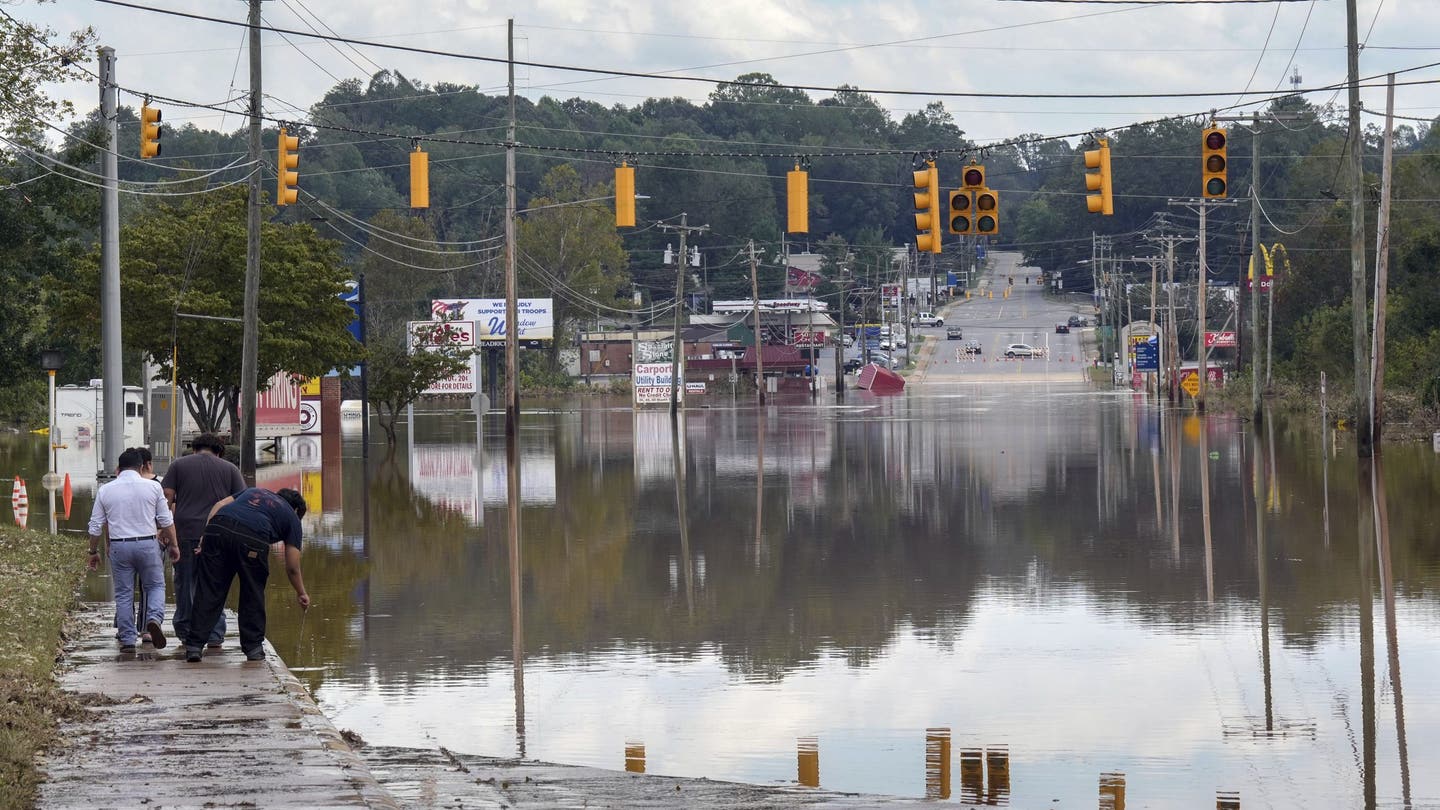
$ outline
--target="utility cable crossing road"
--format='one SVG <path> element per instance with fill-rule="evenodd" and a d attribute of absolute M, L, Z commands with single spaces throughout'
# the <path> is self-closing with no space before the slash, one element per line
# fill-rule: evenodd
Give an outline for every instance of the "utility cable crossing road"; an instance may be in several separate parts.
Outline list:
<path fill-rule="evenodd" d="M 926 352 L 917 381 L 923 384 L 1019 382 L 1082 382 L 1093 359 L 1093 327 L 1069 326 L 1072 318 L 1091 320 L 1094 314 L 1088 298 L 1081 296 L 1046 296 L 1038 268 L 1020 266 L 1021 254 L 1014 252 L 991 252 L 990 269 L 967 301 L 962 298 L 946 308 L 944 328 L 923 328 L 919 331 L 937 344 L 933 352 Z M 961 329 L 960 338 L 947 337 L 947 327 Z M 1056 331 L 1062 324 L 1067 331 Z"/>

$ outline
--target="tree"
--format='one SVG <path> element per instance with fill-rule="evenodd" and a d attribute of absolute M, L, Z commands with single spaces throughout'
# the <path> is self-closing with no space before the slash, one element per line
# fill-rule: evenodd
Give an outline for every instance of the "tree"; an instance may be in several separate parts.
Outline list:
<path fill-rule="evenodd" d="M 540 195 L 530 200 L 529 212 L 519 224 L 517 235 L 519 274 L 524 295 L 554 295 L 555 338 L 550 349 L 552 363 L 580 320 L 618 307 L 618 291 L 629 282 L 628 257 L 614 225 L 610 205 L 590 199 L 605 199 L 614 192 L 607 186 L 583 187 L 576 169 L 564 164 L 549 171 L 542 182 Z"/>
<path fill-rule="evenodd" d="M 236 425 L 240 384 L 241 324 L 181 316 L 236 318 L 242 316 L 247 192 L 242 188 L 187 198 L 179 205 L 159 204 L 142 210 L 120 233 L 123 338 L 127 347 L 148 354 L 168 377 L 172 370 L 172 348 L 178 352 L 177 379 L 188 409 L 202 430 L 216 431 L 224 414 Z M 347 330 L 353 311 L 339 298 L 349 278 L 335 242 L 321 238 L 308 224 L 290 225 L 267 223 L 262 228 L 258 371 L 262 383 L 282 370 L 299 376 L 317 376 L 354 363 L 362 356 L 361 348 Z M 99 251 L 90 254 L 72 279 L 53 282 L 62 316 L 73 323 L 98 322 Z M 99 342 L 97 329 L 86 336 L 88 344 Z"/>
<path fill-rule="evenodd" d="M 73 32 L 62 38 L 53 30 L 26 22 L 6 13 L 0 15 L 0 75 L 5 77 L 4 89 L 0 94 L 4 101 L 0 108 L 0 132 L 14 140 L 31 145 L 39 145 L 46 120 L 71 117 L 74 111 L 70 102 L 52 99 L 43 89 L 65 81 L 82 81 L 90 77 L 72 65 L 91 59 L 95 37 L 93 29 L 88 27 Z"/>
<path fill-rule="evenodd" d="M 388 444 L 393 447 L 397 441 L 395 427 L 399 414 L 435 384 L 470 368 L 470 350 L 456 347 L 444 338 L 456 327 L 438 321 L 434 326 L 417 326 L 413 334 L 405 334 L 405 341 L 385 340 L 369 345 L 366 369 L 369 401 L 377 407 L 380 425 L 386 434 Z M 410 348 L 424 344 L 432 348 Z"/>

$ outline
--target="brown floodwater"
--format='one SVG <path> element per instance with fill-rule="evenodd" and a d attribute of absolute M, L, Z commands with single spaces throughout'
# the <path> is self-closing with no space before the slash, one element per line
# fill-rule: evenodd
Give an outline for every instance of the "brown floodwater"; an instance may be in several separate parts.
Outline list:
<path fill-rule="evenodd" d="M 1143 398 L 1056 386 L 1004 386 L 829 400 L 687 410 L 674 434 L 667 411 L 633 413 L 625 401 L 562 402 L 525 414 L 520 435 L 520 616 L 512 605 L 507 544 L 506 453 L 502 418 L 424 412 L 391 456 L 377 444 L 370 473 L 368 534 L 358 441 L 293 440 L 288 462 L 261 472 L 261 484 L 302 488 L 311 502 L 303 569 L 316 605 L 303 620 L 278 569 L 270 585 L 270 638 L 334 722 L 376 743 L 761 783 L 799 782 L 834 789 L 1028 807 L 1368 807 L 1434 806 L 1440 799 L 1440 648 L 1440 461 L 1427 445 L 1387 445 L 1382 465 L 1358 465 L 1350 436 L 1280 419 L 1259 439 L 1237 418 L 1161 409 Z M 0 464 L 33 476 L 31 526 L 46 526 L 43 440 L 13 436 L 0 443 Z M 90 496 L 84 489 L 59 529 L 79 547 Z M 104 599 L 109 583 L 93 576 L 89 595 Z"/>

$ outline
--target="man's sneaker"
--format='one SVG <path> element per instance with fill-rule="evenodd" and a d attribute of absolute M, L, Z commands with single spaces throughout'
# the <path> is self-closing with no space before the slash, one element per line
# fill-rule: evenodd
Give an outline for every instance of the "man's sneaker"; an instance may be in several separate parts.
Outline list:
<path fill-rule="evenodd" d="M 167 639 L 159 622 L 151 619 L 146 626 L 147 633 L 150 641 L 156 649 L 162 649 L 167 646 Z"/>
<path fill-rule="evenodd" d="M 133 644 L 122 644 L 119 649 L 121 653 L 132 653 L 132 654 L 136 652 L 136 645 L 132 643 Z"/>
<path fill-rule="evenodd" d="M 263 648 L 257 648 L 245 653 L 247 660 L 252 661 L 260 661 L 265 659 L 265 653 Z"/>
<path fill-rule="evenodd" d="M 202 661 L 202 652 L 199 648 L 189 647 L 186 652 L 186 663 L 196 663 Z"/>
<path fill-rule="evenodd" d="M 206 643 L 206 648 L 210 650 L 219 650 L 223 648 L 223 641 L 211 641 Z"/>

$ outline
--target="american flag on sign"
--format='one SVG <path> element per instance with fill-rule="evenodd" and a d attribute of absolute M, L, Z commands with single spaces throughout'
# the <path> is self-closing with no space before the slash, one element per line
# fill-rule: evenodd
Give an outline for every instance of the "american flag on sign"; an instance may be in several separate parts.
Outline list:
<path fill-rule="evenodd" d="M 436 300 L 432 302 L 432 316 L 441 317 L 459 316 L 463 312 L 464 306 L 464 302 L 448 302 Z"/>

